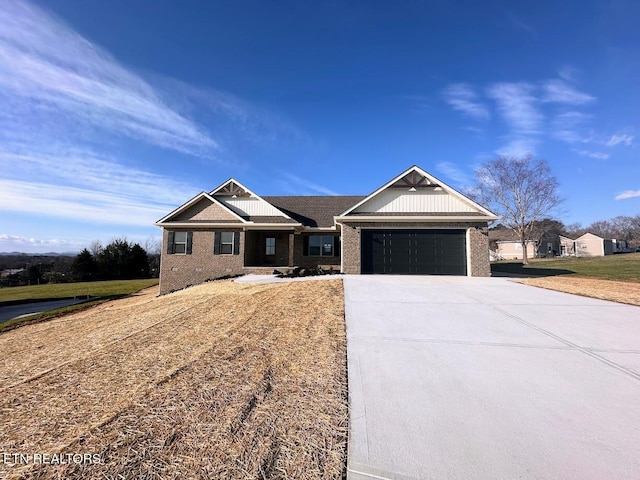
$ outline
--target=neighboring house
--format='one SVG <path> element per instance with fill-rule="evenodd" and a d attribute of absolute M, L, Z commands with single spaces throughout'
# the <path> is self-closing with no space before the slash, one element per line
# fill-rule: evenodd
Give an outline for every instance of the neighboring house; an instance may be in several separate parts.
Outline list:
<path fill-rule="evenodd" d="M 202 192 L 157 222 L 163 230 L 163 248 L 161 260 L 160 290 L 162 294 L 223 276 L 262 271 L 270 273 L 275 269 L 307 268 L 321 266 L 348 274 L 425 274 L 489 276 L 487 222 L 498 219 L 496 215 L 453 189 L 420 168 L 414 165 L 367 196 L 259 196 L 232 178 L 210 192 Z"/>
<path fill-rule="evenodd" d="M 575 240 L 565 236 L 559 235 L 560 243 L 560 256 L 576 256 L 576 245 Z"/>
<path fill-rule="evenodd" d="M 490 250 L 490 256 L 492 260 L 500 260 L 523 259 L 523 252 L 522 245 L 517 234 L 513 230 L 504 228 L 489 230 Z M 560 240 L 558 235 L 549 233 L 544 235 L 537 246 L 534 240 L 527 240 L 527 254 L 528 258 L 555 256 L 559 254 L 560 250 Z"/>
<path fill-rule="evenodd" d="M 574 240 L 568 237 L 561 237 L 561 256 L 572 256 L 585 257 L 610 255 L 616 253 L 626 253 L 630 251 L 628 244 L 625 240 L 610 239 L 606 239 L 591 233 L 586 233 Z"/>

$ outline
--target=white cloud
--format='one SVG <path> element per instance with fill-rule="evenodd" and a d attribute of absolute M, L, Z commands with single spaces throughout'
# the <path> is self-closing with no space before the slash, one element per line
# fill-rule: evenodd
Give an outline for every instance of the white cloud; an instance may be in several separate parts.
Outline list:
<path fill-rule="evenodd" d="M 83 242 L 57 238 L 50 238 L 46 239 L 6 234 L 0 234 L 0 251 L 26 251 L 27 253 L 35 251 L 43 251 L 47 249 L 58 252 L 66 250 L 73 251 L 78 251 L 84 246 Z"/>
<path fill-rule="evenodd" d="M 17 116 L 5 111 L 3 123 L 26 123 L 34 121 L 32 116 L 53 116 L 58 119 L 73 118 L 72 122 L 84 122 L 112 132 L 166 148 L 198 155 L 209 155 L 218 149 L 218 144 L 202 127 L 170 107 L 160 94 L 140 77 L 122 66 L 106 52 L 79 35 L 61 21 L 26 2 L 7 0 L 0 3 L 0 67 L 0 104 L 26 103 L 22 113 L 28 109 L 31 116 Z"/>
<path fill-rule="evenodd" d="M 533 94 L 534 86 L 527 83 L 498 83 L 490 86 L 487 91 L 487 94 L 496 101 L 498 109 L 509 126 L 515 133 L 523 135 L 539 134 L 543 118 L 543 114 L 537 109 L 535 105 L 537 101 Z"/>
<path fill-rule="evenodd" d="M 104 192 L 97 192 L 88 188 L 61 186 L 50 183 L 0 179 L 0 202 L 4 211 L 26 213 L 70 220 L 77 220 L 97 224 L 130 225 L 147 227 L 173 209 L 167 204 L 151 204 L 134 194 L 130 195 Z"/>
<path fill-rule="evenodd" d="M 310 181 L 304 179 L 290 173 L 282 171 L 281 174 L 291 182 L 299 186 L 300 186 L 314 194 L 318 194 L 326 195 L 335 196 L 340 194 L 328 188 Z M 282 187 L 289 191 L 294 192 L 296 189 L 289 187 L 284 186 Z"/>
<path fill-rule="evenodd" d="M 542 102 L 558 103 L 572 105 L 583 105 L 594 101 L 595 97 L 577 90 L 564 81 L 555 79 L 556 80 L 549 80 L 543 83 L 543 88 L 544 94 L 542 98 Z"/>
<path fill-rule="evenodd" d="M 582 133 L 586 124 L 592 119 L 592 115 L 576 111 L 567 111 L 556 115 L 552 123 L 552 130 L 551 134 L 555 138 L 570 144 L 581 142 L 586 142 L 586 136 Z"/>
<path fill-rule="evenodd" d="M 458 184 L 465 185 L 472 183 L 472 179 L 469 174 L 464 171 L 451 162 L 443 161 L 436 164 L 436 169 L 441 172 L 447 177 L 451 179 Z"/>
<path fill-rule="evenodd" d="M 629 190 L 624 192 L 623 192 L 615 197 L 615 200 L 623 200 L 632 198 L 636 198 L 640 197 L 640 190 L 632 191 L 634 190 Z"/>
<path fill-rule="evenodd" d="M 573 82 L 575 81 L 578 74 L 578 70 L 573 67 L 566 65 L 565 65 L 558 70 L 558 76 L 562 79 L 569 82 Z"/>
<path fill-rule="evenodd" d="M 597 152 L 586 150 L 574 150 L 577 154 L 591 158 L 604 160 L 609 158 L 610 156 L 609 154 L 601 152 Z"/>
<path fill-rule="evenodd" d="M 605 142 L 606 146 L 614 146 L 619 144 L 623 144 L 627 146 L 631 146 L 633 142 L 634 138 L 633 136 L 625 134 L 615 135 L 614 133 L 608 141 Z"/>
<path fill-rule="evenodd" d="M 444 90 L 443 94 L 445 101 L 451 105 L 453 109 L 463 113 L 475 120 L 487 120 L 490 116 L 488 108 L 477 101 L 477 96 L 472 87 L 467 84 L 460 83 L 450 85 Z"/>
<path fill-rule="evenodd" d="M 0 210 L 39 215 L 91 223 L 147 227 L 199 190 L 193 186 L 137 168 L 125 166 L 110 158 L 98 155 L 94 152 L 77 148 L 56 146 L 33 148 L 23 155 L 6 149 L 0 143 L 0 168 L 7 173 L 0 181 Z M 19 146 L 13 145 L 13 149 L 20 150 Z"/>
<path fill-rule="evenodd" d="M 535 148 L 538 140 L 530 138 L 516 136 L 508 139 L 506 144 L 496 150 L 496 153 L 501 156 L 520 158 L 535 152 Z"/>

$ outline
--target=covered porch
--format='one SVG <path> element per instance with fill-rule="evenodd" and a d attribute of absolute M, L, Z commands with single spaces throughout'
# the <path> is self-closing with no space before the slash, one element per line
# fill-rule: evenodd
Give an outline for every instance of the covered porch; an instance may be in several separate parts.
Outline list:
<path fill-rule="evenodd" d="M 245 268 L 257 267 L 274 268 L 285 268 L 294 266 L 295 238 L 295 233 L 291 230 L 249 230 L 245 232 L 245 253 L 244 264 Z"/>

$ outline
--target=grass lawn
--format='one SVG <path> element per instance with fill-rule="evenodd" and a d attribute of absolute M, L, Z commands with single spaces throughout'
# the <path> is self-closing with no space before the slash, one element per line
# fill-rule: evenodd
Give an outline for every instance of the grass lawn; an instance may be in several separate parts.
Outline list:
<path fill-rule="evenodd" d="M 550 259 L 531 259 L 529 265 L 524 266 L 516 261 L 492 263 L 491 268 L 492 272 L 511 273 L 528 276 L 563 276 L 580 277 L 632 282 L 640 282 L 640 253 L 629 253 L 602 257 L 578 258 L 573 257 Z"/>
<path fill-rule="evenodd" d="M 0 323 L 0 333 L 25 325 L 46 321 L 71 312 L 84 310 L 109 300 L 115 300 L 158 284 L 158 279 L 140 279 L 138 280 L 123 280 L 92 282 L 85 282 L 62 284 L 48 284 L 18 287 L 11 287 L 0 289 L 0 307 L 13 304 L 26 303 L 34 301 L 61 299 L 73 297 L 93 297 L 90 301 L 35 314 L 6 321 Z"/>
<path fill-rule="evenodd" d="M 9 302 L 16 303 L 20 301 L 55 299 L 84 296 L 99 297 L 109 297 L 114 298 L 120 296 L 127 295 L 158 284 L 158 279 L 142 279 L 138 280 L 121 280 L 94 282 L 86 282 L 36 285 L 28 286 L 0 288 L 0 306 Z"/>
<path fill-rule="evenodd" d="M 87 453 L 99 455 L 100 463 L 77 465 L 70 461 L 63 465 L 46 464 L 12 465 L 0 462 L 0 478 L 151 478 L 174 479 L 204 478 L 237 479 L 341 479 L 345 468 L 348 415 L 343 287 L 340 280 L 270 284 L 239 284 L 228 281 L 208 283 L 160 297 L 150 290 L 45 322 L 0 334 L 0 452 L 23 453 Z"/>

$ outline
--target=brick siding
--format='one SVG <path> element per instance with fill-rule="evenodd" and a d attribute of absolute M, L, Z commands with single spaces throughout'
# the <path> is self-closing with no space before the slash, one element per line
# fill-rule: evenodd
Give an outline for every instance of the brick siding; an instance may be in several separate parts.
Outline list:
<path fill-rule="evenodd" d="M 163 235 L 163 248 L 161 256 L 160 279 L 160 295 L 227 275 L 234 275 L 243 273 L 244 254 L 244 240 L 245 234 L 240 229 L 229 229 L 201 230 L 193 230 L 192 254 L 188 255 L 180 254 L 167 254 L 168 230 L 164 228 Z M 214 255 L 214 231 L 240 231 L 239 247 L 239 255 Z M 188 229 L 172 229 L 172 231 L 188 231 Z"/>

